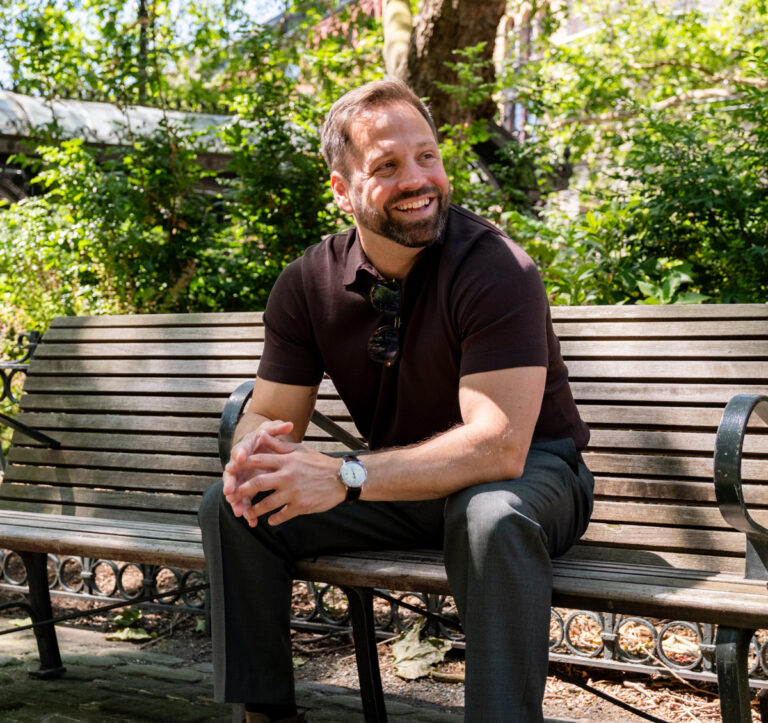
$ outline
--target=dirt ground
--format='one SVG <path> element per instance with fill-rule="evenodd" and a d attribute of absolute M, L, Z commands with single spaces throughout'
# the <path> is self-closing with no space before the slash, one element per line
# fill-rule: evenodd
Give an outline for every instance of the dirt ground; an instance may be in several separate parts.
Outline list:
<path fill-rule="evenodd" d="M 636 675 L 627 675 L 576 666 L 553 665 L 552 670 L 580 680 L 626 703 L 670 723 L 713 723 L 720 720 L 719 703 L 715 689 L 710 685 Z M 293 631 L 293 643 L 297 679 L 357 688 L 357 677 L 353 647 L 349 635 Z M 452 650 L 430 677 L 412 681 L 403 680 L 394 675 L 389 641 L 382 641 L 378 648 L 385 693 L 431 702 L 459 712 L 463 704 L 464 687 L 463 683 L 464 661 L 462 651 Z M 211 641 L 202 629 L 201 617 L 179 612 L 145 612 L 139 624 L 156 637 L 135 643 L 138 647 L 160 651 L 197 662 L 211 661 Z M 552 675 L 548 680 L 544 707 L 546 717 L 597 723 L 631 723 L 642 719 Z M 114 621 L 119 610 L 68 623 L 108 632 L 117 629 Z M 56 614 L 93 606 L 89 603 L 55 598 Z M 9 599 L 10 594 L 0 591 L 0 602 Z M 753 721 L 760 719 L 755 710 Z"/>

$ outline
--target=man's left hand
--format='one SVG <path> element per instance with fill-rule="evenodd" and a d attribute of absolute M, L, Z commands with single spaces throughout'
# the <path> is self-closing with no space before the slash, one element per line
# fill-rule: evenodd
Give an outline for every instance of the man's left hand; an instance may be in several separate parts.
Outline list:
<path fill-rule="evenodd" d="M 243 514 L 250 526 L 255 527 L 260 516 L 273 512 L 268 519 L 269 525 L 277 525 L 299 515 L 323 512 L 336 506 L 345 499 L 345 488 L 338 476 L 340 461 L 311 449 L 302 444 L 286 441 L 265 433 L 262 435 L 260 447 L 265 451 L 250 456 L 238 466 L 240 472 L 252 470 L 253 476 L 241 484 L 233 494 L 234 500 L 249 501 L 259 493 L 272 491 L 255 504 L 246 508 Z"/>

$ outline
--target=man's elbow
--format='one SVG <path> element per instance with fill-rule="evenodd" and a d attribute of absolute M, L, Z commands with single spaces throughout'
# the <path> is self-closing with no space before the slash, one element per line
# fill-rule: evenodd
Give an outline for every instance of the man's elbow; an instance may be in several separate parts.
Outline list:
<path fill-rule="evenodd" d="M 495 462 L 495 475 L 497 479 L 517 479 L 523 475 L 527 456 L 527 445 L 524 450 L 519 443 L 507 443 L 499 446 L 493 454 Z"/>

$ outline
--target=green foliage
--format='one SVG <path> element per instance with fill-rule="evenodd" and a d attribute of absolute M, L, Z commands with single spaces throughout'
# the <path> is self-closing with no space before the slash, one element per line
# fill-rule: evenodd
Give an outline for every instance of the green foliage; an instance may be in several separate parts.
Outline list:
<path fill-rule="evenodd" d="M 768 75 L 764 48 L 768 45 L 768 10 L 763 0 L 736 0 L 707 12 L 686 6 L 630 0 L 619 5 L 603 0 L 585 0 L 573 4 L 570 21 L 581 18 L 583 31 L 563 42 L 562 31 L 569 17 L 545 11 L 537 33 L 530 42 L 520 35 L 518 49 L 528 43 L 528 62 L 511 62 L 501 86 L 530 112 L 526 134 L 534 156 L 541 160 L 558 148 L 568 147 L 576 172 L 570 186 L 578 192 L 580 211 L 565 213 L 552 189 L 541 188 L 547 202 L 535 221 L 515 219 L 508 232 L 519 238 L 539 261 L 555 303 L 633 303 L 764 302 L 768 297 L 768 207 L 766 200 Z"/>

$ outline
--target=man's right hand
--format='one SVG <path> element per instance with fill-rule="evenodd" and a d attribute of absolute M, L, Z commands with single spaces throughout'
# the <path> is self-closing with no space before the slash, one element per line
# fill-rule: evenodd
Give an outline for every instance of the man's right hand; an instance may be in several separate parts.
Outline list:
<path fill-rule="evenodd" d="M 273 447 L 265 443 L 265 436 L 272 437 L 277 437 L 281 435 L 289 435 L 293 429 L 293 423 L 289 421 L 273 420 L 268 420 L 259 425 L 257 429 L 244 435 L 232 448 L 229 461 L 225 467 L 223 475 L 223 492 L 228 501 L 232 506 L 234 514 L 241 517 L 250 506 L 250 501 L 242 500 L 237 500 L 234 494 L 238 487 L 259 473 L 251 467 L 243 468 L 249 457 L 254 454 L 275 453 Z"/>

